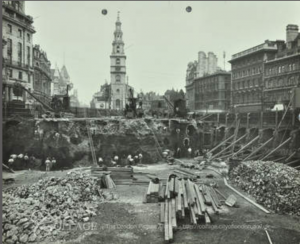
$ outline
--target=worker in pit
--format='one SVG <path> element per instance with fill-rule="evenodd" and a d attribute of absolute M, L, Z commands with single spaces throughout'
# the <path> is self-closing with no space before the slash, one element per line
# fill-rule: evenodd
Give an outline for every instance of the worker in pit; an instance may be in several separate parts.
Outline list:
<path fill-rule="evenodd" d="M 29 158 L 27 153 L 25 153 L 24 158 L 24 162 L 25 168 L 28 168 L 29 164 Z"/>
<path fill-rule="evenodd" d="M 52 158 L 51 163 L 51 168 L 56 165 L 56 160 L 53 156 Z"/>
<path fill-rule="evenodd" d="M 49 172 L 51 167 L 51 162 L 50 157 L 47 157 L 45 162 L 46 168 L 46 172 Z"/>
<path fill-rule="evenodd" d="M 133 164 L 133 160 L 131 155 L 128 155 L 127 159 L 127 163 L 128 165 L 132 165 Z"/>
<path fill-rule="evenodd" d="M 139 162 L 139 156 L 137 155 L 135 155 L 134 160 L 135 165 L 137 165 Z"/>
<path fill-rule="evenodd" d="M 139 156 L 139 163 L 142 164 L 142 160 L 143 156 L 142 153 L 139 153 L 138 158 Z"/>
<path fill-rule="evenodd" d="M 116 164 L 119 164 L 119 158 L 116 154 L 114 157 L 115 158 L 113 158 Z"/>
<path fill-rule="evenodd" d="M 8 166 L 11 168 L 13 166 L 14 162 L 14 158 L 10 157 L 8 161 Z"/>
<path fill-rule="evenodd" d="M 176 155 L 178 159 L 179 158 L 181 157 L 181 149 L 178 147 L 176 151 Z"/>
<path fill-rule="evenodd" d="M 102 157 L 99 157 L 98 160 L 98 164 L 101 168 L 103 164 L 103 160 Z"/>
<path fill-rule="evenodd" d="M 188 149 L 188 157 L 191 158 L 192 156 L 192 150 L 190 146 Z"/>

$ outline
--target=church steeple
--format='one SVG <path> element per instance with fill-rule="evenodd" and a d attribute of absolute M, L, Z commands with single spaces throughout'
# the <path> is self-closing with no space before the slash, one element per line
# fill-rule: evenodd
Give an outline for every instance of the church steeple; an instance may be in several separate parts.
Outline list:
<path fill-rule="evenodd" d="M 124 43 L 122 37 L 123 37 L 123 33 L 121 29 L 120 13 L 118 11 L 117 20 L 115 24 L 114 38 L 112 44 L 113 49 L 112 50 L 112 54 L 110 55 L 111 63 L 111 67 L 110 71 L 111 75 L 111 81 L 112 103 L 111 105 L 113 109 L 124 109 L 126 102 L 126 57 L 124 53 Z"/>
<path fill-rule="evenodd" d="M 123 33 L 121 29 L 121 26 L 122 24 L 120 20 L 120 12 L 118 12 L 117 20 L 115 24 L 116 24 L 116 28 L 114 32 L 113 50 L 113 54 L 119 53 L 124 54 L 124 43 L 122 37 L 123 37 Z"/>

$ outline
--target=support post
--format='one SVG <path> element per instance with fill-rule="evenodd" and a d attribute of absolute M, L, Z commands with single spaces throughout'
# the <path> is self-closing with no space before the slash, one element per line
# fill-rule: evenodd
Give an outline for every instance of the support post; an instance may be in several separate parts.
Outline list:
<path fill-rule="evenodd" d="M 290 141 L 292 138 L 291 137 L 289 138 L 285 141 L 279 145 L 279 146 L 274 149 L 269 153 L 261 159 L 262 161 L 268 157 L 272 154 L 277 150 L 279 149 Z"/>
<path fill-rule="evenodd" d="M 259 136 L 256 137 L 243 147 L 237 152 L 233 154 L 236 155 L 245 149 L 257 140 L 259 139 Z"/>
<path fill-rule="evenodd" d="M 271 138 L 265 142 L 259 147 L 251 153 L 247 157 L 243 159 L 243 161 L 247 160 L 249 158 L 260 150 L 273 140 L 274 138 L 273 137 Z"/>

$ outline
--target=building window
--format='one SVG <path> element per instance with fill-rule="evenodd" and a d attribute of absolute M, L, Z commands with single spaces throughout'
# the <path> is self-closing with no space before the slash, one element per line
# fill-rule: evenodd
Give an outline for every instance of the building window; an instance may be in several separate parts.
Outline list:
<path fill-rule="evenodd" d="M 11 61 L 12 57 L 12 40 L 10 39 L 6 39 L 8 40 L 7 45 L 7 55 L 9 60 Z"/>
<path fill-rule="evenodd" d="M 117 53 L 120 53 L 120 46 L 117 46 Z"/>
<path fill-rule="evenodd" d="M 119 65 L 120 63 L 120 59 L 118 57 L 116 60 L 116 64 Z"/>
<path fill-rule="evenodd" d="M 116 82 L 120 82 L 121 80 L 121 79 L 120 75 L 116 75 Z"/>
<path fill-rule="evenodd" d="M 30 48 L 28 45 L 27 50 L 27 64 L 30 65 L 30 61 L 31 57 L 30 52 Z"/>
<path fill-rule="evenodd" d="M 23 75 L 22 72 L 19 72 L 19 79 L 22 80 L 23 79 Z"/>
<path fill-rule="evenodd" d="M 18 29 L 19 36 L 21 39 L 22 35 L 22 30 L 20 29 Z"/>
<path fill-rule="evenodd" d="M 8 72 L 9 78 L 12 78 L 13 77 L 13 73 L 12 69 L 9 69 Z"/>
<path fill-rule="evenodd" d="M 296 66 L 294 62 L 293 66 L 293 70 L 296 70 Z"/>
<path fill-rule="evenodd" d="M 22 61 L 22 44 L 20 43 L 18 43 L 18 61 L 20 65 Z"/>
<path fill-rule="evenodd" d="M 7 32 L 8 34 L 12 34 L 12 25 L 9 24 L 7 25 L 8 29 L 7 27 Z"/>
<path fill-rule="evenodd" d="M 30 35 L 31 34 L 27 33 L 27 42 L 30 42 Z"/>
<path fill-rule="evenodd" d="M 117 91 L 115 92 L 120 93 L 120 90 L 118 89 L 115 90 Z"/>
<path fill-rule="evenodd" d="M 278 68 L 278 73 L 281 73 L 281 67 Z"/>

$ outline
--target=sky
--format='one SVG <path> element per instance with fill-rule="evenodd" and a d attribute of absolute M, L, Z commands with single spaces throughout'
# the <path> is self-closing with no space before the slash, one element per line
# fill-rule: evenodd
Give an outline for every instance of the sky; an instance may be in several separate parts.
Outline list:
<path fill-rule="evenodd" d="M 94 93 L 100 90 L 100 86 L 106 82 L 110 83 L 110 55 L 112 51 L 113 34 L 118 11 L 120 11 L 120 19 L 122 23 L 123 37 L 127 59 L 126 65 L 129 84 L 137 91 L 147 92 L 152 91 L 162 94 L 168 89 L 185 89 L 185 79 L 187 66 L 189 62 L 197 60 L 198 51 L 213 52 L 218 56 L 218 66 L 224 68 L 223 52 L 225 51 L 225 70 L 231 70 L 228 62 L 234 54 L 260 44 L 267 40 L 285 40 L 287 24 L 296 24 L 300 26 L 300 19 L 299 15 L 300 3 L 296 1 L 292 2 L 284 1 L 279 2 L 271 1 L 266 2 L 258 1 L 248 2 L 214 1 L 210 2 L 190 1 L 47 1 L 26 1 L 25 6 L 26 13 L 34 18 L 34 26 L 36 30 L 33 39 L 34 44 L 38 44 L 47 54 L 53 69 L 56 65 L 60 68 L 65 64 L 78 95 L 80 101 L 89 104 Z M 188 6 L 192 8 L 191 12 L 185 11 Z M 107 9 L 107 15 L 102 14 L 103 9 Z"/>

